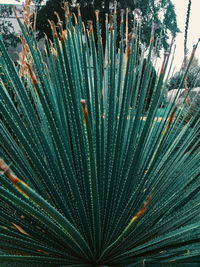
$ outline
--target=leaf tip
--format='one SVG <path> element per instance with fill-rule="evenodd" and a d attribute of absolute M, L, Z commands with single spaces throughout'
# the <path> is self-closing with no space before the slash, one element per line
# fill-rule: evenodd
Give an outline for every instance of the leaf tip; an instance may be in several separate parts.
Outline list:
<path fill-rule="evenodd" d="M 12 172 L 9 166 L 5 163 L 3 159 L 0 159 L 0 170 L 11 182 L 15 185 L 21 180 L 15 176 Z"/>
<path fill-rule="evenodd" d="M 83 110 L 84 120 L 85 122 L 88 116 L 88 111 L 86 105 L 86 100 L 85 99 L 81 99 L 80 102 L 82 106 Z"/>

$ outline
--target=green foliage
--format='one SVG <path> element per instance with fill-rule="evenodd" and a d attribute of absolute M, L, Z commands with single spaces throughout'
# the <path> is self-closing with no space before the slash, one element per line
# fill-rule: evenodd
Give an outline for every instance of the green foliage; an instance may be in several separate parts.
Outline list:
<path fill-rule="evenodd" d="M 130 36 L 126 47 L 122 37 L 117 54 L 117 18 L 114 12 L 113 24 L 106 23 L 106 52 L 104 58 L 98 20 L 97 22 L 98 42 L 96 47 L 91 23 L 86 33 L 79 15 L 76 25 L 72 25 L 72 17 L 66 6 L 66 23 L 67 31 L 63 31 L 59 22 L 59 36 L 53 23 L 51 24 L 54 40 L 53 44 L 49 45 L 45 62 L 40 53 L 34 34 L 29 31 L 29 26 L 19 21 L 25 40 L 23 53 L 25 59 L 20 71 L 21 76 L 9 57 L 1 38 L 0 45 L 1 60 L 0 99 L 1 122 L 0 127 L 1 156 L 0 167 L 1 172 L 0 181 L 0 266 L 39 266 L 43 267 L 80 266 L 137 266 L 141 264 L 157 266 L 187 263 L 199 263 L 200 212 L 199 177 L 200 169 L 199 148 L 192 153 L 193 147 L 190 147 L 196 136 L 199 126 L 199 121 L 191 128 L 194 117 L 184 127 L 179 119 L 182 111 L 172 105 L 163 110 L 163 117 L 159 119 L 159 107 L 164 87 L 163 83 L 168 57 L 164 60 L 162 69 L 155 83 L 152 97 L 148 111 L 144 115 L 144 109 L 149 95 L 152 73 L 152 57 L 154 34 L 152 30 L 148 57 L 144 59 L 144 51 L 138 52 L 140 40 L 140 28 L 135 27 L 135 34 Z M 123 36 L 123 20 L 119 32 Z M 14 102 L 10 92 L 16 97 Z"/>
<path fill-rule="evenodd" d="M 9 17 L 13 14 L 13 10 L 11 5 L 0 5 L 0 33 L 1 33 L 4 40 L 6 46 L 11 46 L 16 47 L 17 43 L 19 42 L 19 38 L 17 38 L 12 22 L 9 19 Z"/>
<path fill-rule="evenodd" d="M 189 88 L 198 87 L 200 87 L 200 67 L 198 66 L 194 67 L 193 67 L 188 71 L 187 78 L 187 84 Z M 184 74 L 184 70 L 179 70 L 181 71 L 177 72 L 169 79 L 168 84 L 167 86 L 168 90 L 176 89 L 180 87 L 180 88 L 184 88 L 184 83 L 182 80 Z"/>

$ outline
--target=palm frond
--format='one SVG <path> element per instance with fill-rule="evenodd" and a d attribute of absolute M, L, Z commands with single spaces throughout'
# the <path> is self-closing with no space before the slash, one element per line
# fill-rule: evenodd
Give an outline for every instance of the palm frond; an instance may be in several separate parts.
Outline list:
<path fill-rule="evenodd" d="M 140 28 L 137 24 L 133 33 L 128 36 L 126 45 L 123 40 L 124 32 L 123 12 L 118 36 L 116 11 L 111 21 L 106 20 L 106 51 L 102 47 L 98 15 L 96 11 L 98 38 L 95 42 L 92 23 L 87 28 L 82 22 L 80 13 L 75 19 L 65 5 L 67 30 L 63 31 L 60 21 L 57 30 L 54 24 L 50 22 L 54 37 L 54 43 L 47 43 L 45 57 L 41 54 L 34 35 L 27 24 L 18 20 L 27 48 L 29 61 L 25 60 L 26 73 L 21 76 L 18 69 L 11 60 L 0 38 L 1 67 L 0 90 L 0 115 L 1 155 L 0 168 L 2 172 L 0 182 L 0 266 L 104 266 L 125 266 L 143 263 L 155 266 L 158 264 L 199 263 L 200 235 L 199 198 L 200 150 L 196 139 L 199 133 L 199 109 L 185 122 L 187 101 L 184 102 L 181 109 L 176 106 L 175 102 L 165 107 L 160 118 L 159 114 L 162 97 L 166 84 L 165 79 L 168 60 L 168 55 L 164 58 L 162 67 L 152 90 L 152 81 L 154 54 L 154 27 L 152 31 L 148 55 L 146 55 L 140 45 Z M 191 62 L 197 47 L 195 45 L 190 61 Z M 116 44 L 119 37 L 121 41 L 118 49 Z M 187 76 L 188 67 L 183 78 Z"/>

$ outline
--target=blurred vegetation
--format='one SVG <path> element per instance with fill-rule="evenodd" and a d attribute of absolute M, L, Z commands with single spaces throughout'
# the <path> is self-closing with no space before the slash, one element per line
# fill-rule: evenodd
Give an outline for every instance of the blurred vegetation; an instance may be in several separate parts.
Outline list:
<path fill-rule="evenodd" d="M 9 5 L 1 5 L 0 3 L 0 33 L 2 36 L 6 46 L 11 46 L 16 47 L 17 43 L 19 42 L 19 38 L 18 38 L 16 33 L 14 30 L 13 24 L 12 23 L 10 19 L 9 21 L 9 17 L 12 15 L 13 17 L 13 6 Z"/>
<path fill-rule="evenodd" d="M 191 63 L 189 70 L 187 74 L 187 84 L 189 88 L 198 87 L 200 87 L 200 66 L 198 60 L 199 59 L 195 57 Z M 177 89 L 180 87 L 180 88 L 184 88 L 184 82 L 181 83 L 183 77 L 184 71 L 183 67 L 182 69 L 174 74 L 169 80 L 167 84 L 167 86 L 168 90 Z M 188 63 L 188 60 L 186 60 L 186 67 Z"/>

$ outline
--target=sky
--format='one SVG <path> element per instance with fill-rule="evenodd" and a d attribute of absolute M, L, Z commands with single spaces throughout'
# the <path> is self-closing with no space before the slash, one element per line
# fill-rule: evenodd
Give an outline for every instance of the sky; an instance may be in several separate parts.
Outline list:
<path fill-rule="evenodd" d="M 175 6 L 177 17 L 178 26 L 181 31 L 178 35 L 176 39 L 176 50 L 174 62 L 174 67 L 175 65 L 177 69 L 179 69 L 182 63 L 183 58 L 183 54 L 184 32 L 185 22 L 187 10 L 188 0 L 172 0 Z M 200 25 L 199 27 L 200 21 L 200 0 L 192 0 L 191 12 L 189 29 L 188 34 L 188 47 L 190 53 L 191 51 L 193 46 L 197 41 L 199 37 L 200 39 Z M 0 0 L 0 4 L 12 4 L 19 3 L 13 0 Z M 200 44 L 196 54 L 196 55 L 199 60 L 199 64 L 200 62 Z M 24 0 L 20 1 L 24 3 Z"/>
<path fill-rule="evenodd" d="M 176 47 L 177 45 L 176 52 L 174 61 L 174 65 L 176 65 L 178 69 L 181 65 L 183 57 L 184 32 L 185 26 L 186 14 L 187 10 L 188 0 L 172 0 L 173 4 L 174 3 L 177 16 L 177 20 L 178 26 L 181 31 L 182 32 L 177 35 L 176 42 Z M 200 37 L 200 28 L 199 24 L 200 20 L 200 0 L 192 0 L 191 11 L 189 28 L 188 33 L 188 42 L 187 47 L 188 45 L 189 52 L 191 52 L 193 46 L 197 41 Z M 200 62 L 200 46 L 199 46 L 196 53 L 196 56 L 199 60 L 199 64 Z"/>

